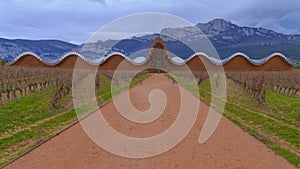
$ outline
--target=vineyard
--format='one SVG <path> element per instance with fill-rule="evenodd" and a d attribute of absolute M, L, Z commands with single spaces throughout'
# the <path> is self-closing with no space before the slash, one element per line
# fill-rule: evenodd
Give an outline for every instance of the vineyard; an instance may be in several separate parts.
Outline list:
<path fill-rule="evenodd" d="M 299 97 L 300 83 L 300 73 L 298 72 L 229 72 L 225 75 L 239 85 L 242 88 L 250 95 L 256 99 L 259 103 L 264 104 L 265 104 L 265 100 L 266 90 L 267 90 L 273 91 L 287 96 L 295 97 Z"/>
<path fill-rule="evenodd" d="M 55 94 L 53 100 L 59 99 L 70 92 L 71 88 L 72 72 L 71 70 L 53 69 L 45 69 L 39 68 L 35 69 L 29 68 L 13 68 L 9 67 L 7 68 L 3 68 L 0 71 L 0 85 L 1 89 L 0 96 L 0 103 L 2 104 L 30 94 L 50 88 L 55 87 L 57 92 Z M 55 102 L 53 102 L 53 106 L 55 106 Z"/>
<path fill-rule="evenodd" d="M 0 67 L 0 115 L 2 115 L 0 133 L 0 147 L 3 151 L 0 152 L 0 164 L 3 164 L 17 155 L 42 141 L 76 120 L 76 115 L 73 109 L 72 100 L 72 86 L 73 70 L 69 69 L 55 68 L 48 69 L 43 68 Z M 296 127 L 295 131 L 299 125 L 297 114 L 293 114 L 295 106 L 291 105 L 289 110 L 290 114 L 285 114 L 277 117 L 275 102 L 270 102 L 270 93 L 276 93 L 275 96 L 293 100 L 296 100 L 295 105 L 299 104 L 300 92 L 300 72 L 226 72 L 226 76 L 229 84 L 229 90 L 233 90 L 231 82 L 237 86 L 262 107 L 256 110 L 258 112 L 264 109 L 272 109 L 272 111 L 266 111 L 266 115 L 276 119 L 281 123 L 285 122 Z M 119 91 L 127 90 L 123 85 L 128 82 L 128 78 L 132 76 L 132 72 L 126 72 L 118 77 L 113 78 L 113 71 L 105 70 L 100 70 L 95 79 L 96 95 L 99 105 L 112 99 L 111 84 L 121 87 Z M 184 72 L 179 72 L 175 75 L 180 77 L 187 82 L 194 78 L 198 84 L 201 98 L 205 98 L 210 89 L 207 83 L 210 75 L 206 72 L 194 72 L 194 75 Z M 232 114 L 225 113 L 226 117 L 236 120 L 243 116 L 250 116 L 252 113 L 247 113 L 249 105 L 243 111 L 237 110 L 241 105 L 232 103 L 236 99 L 230 100 L 230 97 L 226 104 L 226 111 L 233 112 Z M 145 79 L 151 75 L 143 72 L 135 76 L 130 86 L 131 87 L 139 83 L 140 79 Z M 218 72 L 213 72 L 213 83 L 217 88 L 220 81 Z M 290 145 L 293 149 L 299 153 L 298 149 L 292 147 L 299 142 L 295 138 L 295 141 L 288 140 L 286 144 Z M 285 133 L 290 134 L 295 133 L 292 129 L 287 128 Z M 234 116 L 234 112 L 245 113 Z M 284 112 L 280 106 L 277 112 Z M 258 123 L 268 125 L 264 121 Z M 289 136 L 285 139 L 291 139 L 293 136 Z M 282 103 L 283 107 L 287 107 L 283 105 L 291 103 Z M 202 89 L 203 84 L 208 86 Z M 227 110 L 229 106 L 232 110 Z M 274 125 L 266 126 L 270 128 Z M 296 164 L 299 164 L 296 158 Z M 252 119 L 248 121 L 256 121 Z M 273 130 L 275 132 L 280 130 Z"/>
<path fill-rule="evenodd" d="M 7 162 L 60 131 L 72 123 L 77 120 L 72 101 L 72 86 L 73 70 L 69 69 L 50 68 L 52 69 L 39 68 L 0 67 L 0 84 L 1 90 L 0 117 L 0 166 Z M 127 73 L 116 79 L 112 79 L 113 71 L 99 71 L 95 79 L 96 95 L 99 106 L 110 100 L 112 96 L 111 91 L 111 84 L 113 82 L 121 87 L 120 91 L 127 89 L 121 85 L 128 80 L 129 73 Z M 131 82 L 131 87 L 138 84 L 139 80 L 150 76 L 142 72 L 136 76 Z M 80 80 L 85 80 L 84 77 Z"/>
<path fill-rule="evenodd" d="M 288 72 L 278 71 L 267 71 L 253 72 L 255 71 L 243 72 L 233 71 L 231 72 L 226 72 L 225 74 L 227 78 L 233 81 L 241 88 L 263 105 L 265 104 L 266 91 L 272 91 L 278 93 L 282 95 L 287 96 L 294 98 L 300 98 L 300 72 L 294 71 L 296 72 L 286 71 Z M 220 82 L 220 72 L 212 72 L 209 76 L 208 72 L 201 71 L 197 72 L 194 72 L 194 76 L 196 79 L 199 86 L 211 76 L 215 83 L 216 88 Z M 183 77 L 186 75 L 181 75 L 179 76 Z"/>
<path fill-rule="evenodd" d="M 52 98 L 52 102 L 50 103 L 53 108 L 59 108 L 58 102 L 63 98 L 71 93 L 72 86 L 73 70 L 71 69 L 53 68 L 49 69 L 45 68 L 33 68 L 11 67 L 4 68 L 0 68 L 0 104 L 3 104 L 34 93 L 45 90 L 45 89 L 54 88 L 55 90 L 54 94 Z M 98 78 L 95 78 L 95 84 L 96 90 L 100 90 L 100 80 L 99 76 L 102 75 L 112 81 L 113 71 L 100 71 L 96 74 Z M 119 81 L 125 80 L 127 77 L 123 75 L 122 79 L 115 79 L 116 83 Z M 145 73 L 139 73 L 138 76 L 139 76 Z"/>
<path fill-rule="evenodd" d="M 299 71 L 291 72 L 272 72 L 226 72 L 226 83 L 227 89 L 225 111 L 224 109 L 223 115 L 228 119 L 257 139 L 266 145 L 271 149 L 292 163 L 299 168 L 300 166 L 300 139 L 299 135 L 300 129 L 300 108 L 299 77 L 300 73 Z M 216 85 L 217 79 L 215 75 L 212 77 L 205 79 L 205 77 L 209 77 L 204 73 L 197 73 L 201 78 L 206 80 L 201 80 L 199 88 L 200 99 L 210 105 L 213 94 L 210 89 Z M 200 77 L 196 79 L 200 81 Z"/>
<path fill-rule="evenodd" d="M 50 69 L 44 68 L 31 68 L 8 67 L 4 68 L 0 68 L 0 104 L 2 104 L 30 94 L 50 88 L 55 88 L 55 92 L 52 99 L 51 106 L 55 108 L 59 108 L 58 101 L 65 96 L 71 93 L 72 84 L 73 70 L 69 69 L 59 69 L 54 68 Z M 266 90 L 270 90 L 287 96 L 295 97 L 299 97 L 300 83 L 300 72 L 275 72 L 226 72 L 226 76 L 237 84 L 260 103 L 265 105 L 265 98 Z M 194 73 L 199 85 L 209 77 L 208 72 L 198 72 Z M 113 71 L 102 71 L 98 72 L 98 76 L 103 75 L 111 80 L 113 75 Z M 100 89 L 100 82 L 98 77 L 95 81 L 96 90 Z"/>

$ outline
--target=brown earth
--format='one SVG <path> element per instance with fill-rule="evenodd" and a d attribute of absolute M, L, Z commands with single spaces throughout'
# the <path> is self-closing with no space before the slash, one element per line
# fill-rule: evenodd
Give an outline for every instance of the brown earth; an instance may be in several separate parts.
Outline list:
<path fill-rule="evenodd" d="M 224 168 L 228 169 L 233 168 L 260 168 L 265 169 L 286 168 L 294 168 L 291 164 L 260 142 L 223 117 L 218 127 L 209 140 L 202 144 L 199 144 L 198 140 L 200 132 L 209 109 L 209 106 L 197 100 L 200 104 L 199 114 L 193 127 L 185 139 L 172 149 L 162 154 L 150 158 L 138 159 L 121 157 L 110 153 L 97 146 L 86 134 L 79 123 L 78 123 L 59 134 L 27 154 L 5 167 L 5 169 L 14 168 L 30 169 L 35 168 L 68 168 L 72 169 L 79 168 L 102 168 L 106 169 L 111 168 L 210 168 Z M 155 135 L 167 129 L 173 123 L 177 116 L 181 99 L 180 98 L 179 87 L 163 75 L 154 75 L 143 82 L 143 85 L 138 85 L 130 90 L 130 97 L 133 105 L 140 110 L 147 110 L 150 106 L 148 99 L 149 92 L 154 89 L 159 89 L 163 91 L 167 97 L 167 105 L 163 114 L 156 120 L 148 124 L 141 124 L 128 121 L 118 113 L 112 101 L 100 109 L 106 119 L 113 128 L 122 133 L 134 137 L 147 137 Z M 96 113 L 95 113 L 83 120 L 91 120 Z M 196 101 L 195 97 L 191 96 L 190 101 Z M 123 97 L 124 93 L 123 94 L 116 97 Z"/>

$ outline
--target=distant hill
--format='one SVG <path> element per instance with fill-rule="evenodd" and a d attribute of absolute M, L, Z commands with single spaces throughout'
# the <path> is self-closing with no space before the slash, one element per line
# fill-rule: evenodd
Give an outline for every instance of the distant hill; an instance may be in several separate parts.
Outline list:
<path fill-rule="evenodd" d="M 8 39 L 0 38 L 0 59 L 3 59 L 9 61 L 13 60 L 16 57 L 20 54 L 24 52 L 31 52 L 35 53 L 40 56 L 49 58 L 54 59 L 61 57 L 64 53 L 72 51 L 76 51 L 78 47 L 78 45 L 62 41 L 56 40 L 26 40 L 18 39 L 12 40 Z"/>
<path fill-rule="evenodd" d="M 236 52 L 242 52 L 246 54 L 253 59 L 256 59 L 267 56 L 275 52 L 279 52 L 282 53 L 288 57 L 293 59 L 300 60 L 300 35 L 287 35 L 275 32 L 274 31 L 262 28 L 240 27 L 230 22 L 226 21 L 222 19 L 216 19 L 207 23 L 200 23 L 196 25 L 209 39 L 217 50 L 221 58 L 229 56 Z M 187 41 L 194 38 L 194 32 L 187 28 L 167 28 L 162 30 L 162 33 L 172 34 L 172 30 L 176 34 L 180 34 L 181 38 Z"/>
<path fill-rule="evenodd" d="M 120 52 L 129 55 L 140 50 L 149 48 L 155 38 L 159 36 L 162 36 L 169 50 L 184 59 L 185 59 L 191 55 L 193 51 L 180 41 L 183 41 L 192 44 L 197 38 L 195 28 L 191 27 L 185 27 L 183 28 L 165 28 L 158 34 L 146 35 L 129 39 L 124 39 L 120 41 L 114 40 L 100 41 L 92 43 L 78 45 L 58 40 L 12 40 L 0 38 L 0 59 L 4 59 L 10 61 L 21 53 L 31 51 L 42 57 L 47 57 L 53 59 L 57 59 L 67 52 L 75 51 L 78 52 L 82 49 L 81 54 L 87 57 L 92 58 L 112 52 Z M 216 19 L 206 23 L 200 23 L 196 25 L 209 39 L 216 49 L 222 59 L 227 57 L 237 52 L 243 52 L 253 59 L 258 59 L 269 55 L 275 52 L 281 52 L 295 62 L 300 61 L 300 35 L 286 35 L 262 28 L 241 27 L 222 19 Z M 161 35 L 162 34 L 173 35 L 178 38 L 175 39 Z M 136 57 L 132 55 L 131 57 Z"/>
<path fill-rule="evenodd" d="M 84 44 L 80 46 L 85 51 L 81 51 L 81 54 L 90 58 L 92 58 L 96 56 L 100 56 L 107 55 L 114 52 L 118 52 L 122 53 L 131 58 L 135 58 L 141 56 L 145 56 L 148 54 L 148 50 L 151 46 L 156 37 L 162 37 L 167 47 L 170 52 L 171 56 L 175 54 L 183 59 L 186 59 L 194 53 L 187 45 L 183 43 L 179 40 L 166 36 L 159 34 L 149 34 L 151 35 L 146 35 L 139 37 L 133 37 L 130 39 L 124 39 L 119 41 L 115 40 L 109 40 L 109 44 L 108 45 L 108 41 L 103 42 L 99 41 L 95 43 Z M 108 47 L 111 46 L 110 48 Z"/>

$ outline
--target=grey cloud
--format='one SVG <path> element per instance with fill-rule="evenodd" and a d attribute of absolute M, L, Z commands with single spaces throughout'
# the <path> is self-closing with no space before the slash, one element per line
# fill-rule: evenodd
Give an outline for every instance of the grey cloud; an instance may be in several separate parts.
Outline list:
<path fill-rule="evenodd" d="M 300 6 L 300 1 L 294 0 L 277 1 L 269 0 L 263 0 L 261 1 L 257 0 L 255 1 L 251 1 L 245 2 L 244 6 L 242 6 L 238 9 L 231 12 L 227 17 L 232 20 L 237 24 L 248 26 L 262 27 L 270 29 L 279 32 L 289 34 L 299 34 L 300 32 L 299 27 L 300 29 L 300 16 L 299 12 Z"/>
<path fill-rule="evenodd" d="M 87 0 L 59 1 L 49 0 L 45 2 L 36 0 L 20 1 L 5 1 L 0 1 L 0 37 L 22 38 L 35 39 L 55 38 L 80 43 L 84 42 L 89 38 L 90 32 L 94 32 L 107 23 L 122 16 L 138 12 L 156 11 L 157 12 L 167 12 L 182 17 L 195 24 L 199 22 L 205 22 L 217 18 L 223 18 L 239 25 L 250 26 L 263 27 L 284 33 L 300 33 L 300 13 L 299 15 L 300 3 L 298 0 L 288 0 L 276 2 L 272 0 L 239 0 L 219 1 L 215 0 L 209 1 L 187 0 L 183 1 L 175 0 L 171 1 L 163 0 L 158 3 L 152 1 L 142 0 L 137 1 L 129 0 L 112 1 L 98 0 Z"/>

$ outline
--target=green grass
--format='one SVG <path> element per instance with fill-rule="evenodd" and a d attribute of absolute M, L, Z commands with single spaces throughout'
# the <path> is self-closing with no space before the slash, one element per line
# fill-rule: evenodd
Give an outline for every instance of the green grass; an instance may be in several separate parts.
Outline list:
<path fill-rule="evenodd" d="M 72 122 L 76 119 L 76 115 L 73 110 L 71 112 L 69 107 L 63 107 L 59 109 L 53 109 L 50 105 L 52 97 L 55 89 L 51 88 L 46 90 L 37 92 L 33 94 L 19 98 L 15 100 L 0 106 L 0 150 L 1 148 L 0 157 L 0 166 L 24 152 L 42 140 L 48 138 L 55 133 L 60 130 L 64 127 Z"/>
<path fill-rule="evenodd" d="M 271 110 L 270 114 L 275 113 L 277 117 L 290 123 L 292 123 L 300 127 L 299 121 L 300 119 L 300 99 L 284 96 L 283 95 L 273 92 L 268 91 L 266 97 L 266 105 L 269 110 Z"/>
<path fill-rule="evenodd" d="M 101 85 L 100 89 L 97 92 L 97 99 L 98 103 L 101 102 L 105 102 L 109 101 L 112 97 L 112 95 L 110 91 L 111 91 L 111 81 L 103 75 L 100 75 L 100 79 Z"/>
<path fill-rule="evenodd" d="M 300 137 L 299 114 L 300 100 L 292 97 L 284 96 L 267 90 L 266 99 L 266 107 L 260 104 L 253 98 L 231 81 L 227 80 L 228 87 L 227 92 L 227 102 L 225 108 L 224 116 L 243 129 L 271 148 L 276 152 L 298 167 L 300 167 L 300 157 L 296 154 L 300 154 Z M 200 99 L 210 105 L 210 81 L 207 80 L 199 86 Z"/>
<path fill-rule="evenodd" d="M 49 106 L 50 98 L 53 92 L 53 89 L 49 89 L 44 91 L 38 92 L 34 94 L 17 99 L 14 101 L 5 104 L 1 106 L 0 107 L 0 134 L 2 134 L 7 131 L 14 129 L 16 127 L 23 127 L 25 126 L 33 123 L 48 116 L 52 115 L 52 113 L 47 110 Z"/>
<path fill-rule="evenodd" d="M 68 125 L 76 119 L 76 115 L 74 111 L 70 111 L 62 114 L 57 117 L 40 124 L 36 126 L 31 127 L 28 129 L 19 132 L 11 136 L 4 138 L 0 140 L 0 149 L 5 151 L 1 151 L 1 159 L 0 166 L 11 160 L 15 158 L 15 156 L 19 155 L 21 154 L 41 141 L 51 137 L 53 135 L 58 131 L 63 129 L 64 127 Z M 27 146 L 23 147 L 18 145 L 20 143 L 25 142 L 23 141 L 27 142 Z M 15 149 L 11 149 L 9 148 L 15 145 Z M 3 153 L 6 157 L 3 158 Z"/>
<path fill-rule="evenodd" d="M 268 91 L 266 97 L 266 107 L 260 104 L 232 82 L 227 81 L 229 87 L 227 92 L 228 94 L 224 116 L 268 146 L 292 163 L 299 167 L 300 165 L 300 158 L 295 154 L 300 152 L 300 146 L 299 123 L 300 103 L 299 99 L 289 97 Z M 76 120 L 76 113 L 69 107 L 64 107 L 57 110 L 53 109 L 49 106 L 53 95 L 54 89 L 47 89 L 15 100 L 0 106 L 0 162 L 0 166 L 13 159 L 17 156 L 23 153 L 41 141 L 50 137 Z M 97 100 L 100 105 L 111 100 L 112 96 L 111 91 L 111 81 L 107 77 L 100 75 L 101 88 L 97 92 Z M 206 79 L 199 87 L 200 99 L 209 104 L 211 103 L 210 90 L 210 81 Z M 130 88 L 139 83 L 139 79 L 144 79 L 150 76 L 150 73 L 133 79 L 130 84 Z M 177 79 L 179 84 L 186 84 L 183 86 L 192 92 L 194 88 L 193 85 L 185 83 L 186 79 L 180 78 Z M 124 85 L 117 86 L 116 95 L 127 89 Z M 67 98 L 61 104 L 71 101 Z"/>
<path fill-rule="evenodd" d="M 51 88 L 46 90 L 37 92 L 33 94 L 19 98 L 15 100 L 2 105 L 0 105 L 0 166 L 1 166 L 15 158 L 19 155 L 25 152 L 47 138 L 49 138 L 69 125 L 77 119 L 77 117 L 73 107 L 70 95 L 62 99 L 59 104 L 64 106 L 58 109 L 55 109 L 50 106 L 54 92 L 54 88 Z M 100 77 L 101 87 L 97 92 L 97 100 L 100 105 L 107 102 L 112 99 L 111 88 L 111 80 L 102 75 Z M 139 83 L 139 79 L 144 79 L 150 76 L 150 74 L 144 74 L 133 79 L 130 84 L 130 88 Z M 127 89 L 125 86 L 115 86 L 117 89 L 117 94 Z M 82 106 L 79 110 L 84 111 L 89 110 L 89 108 Z"/>

